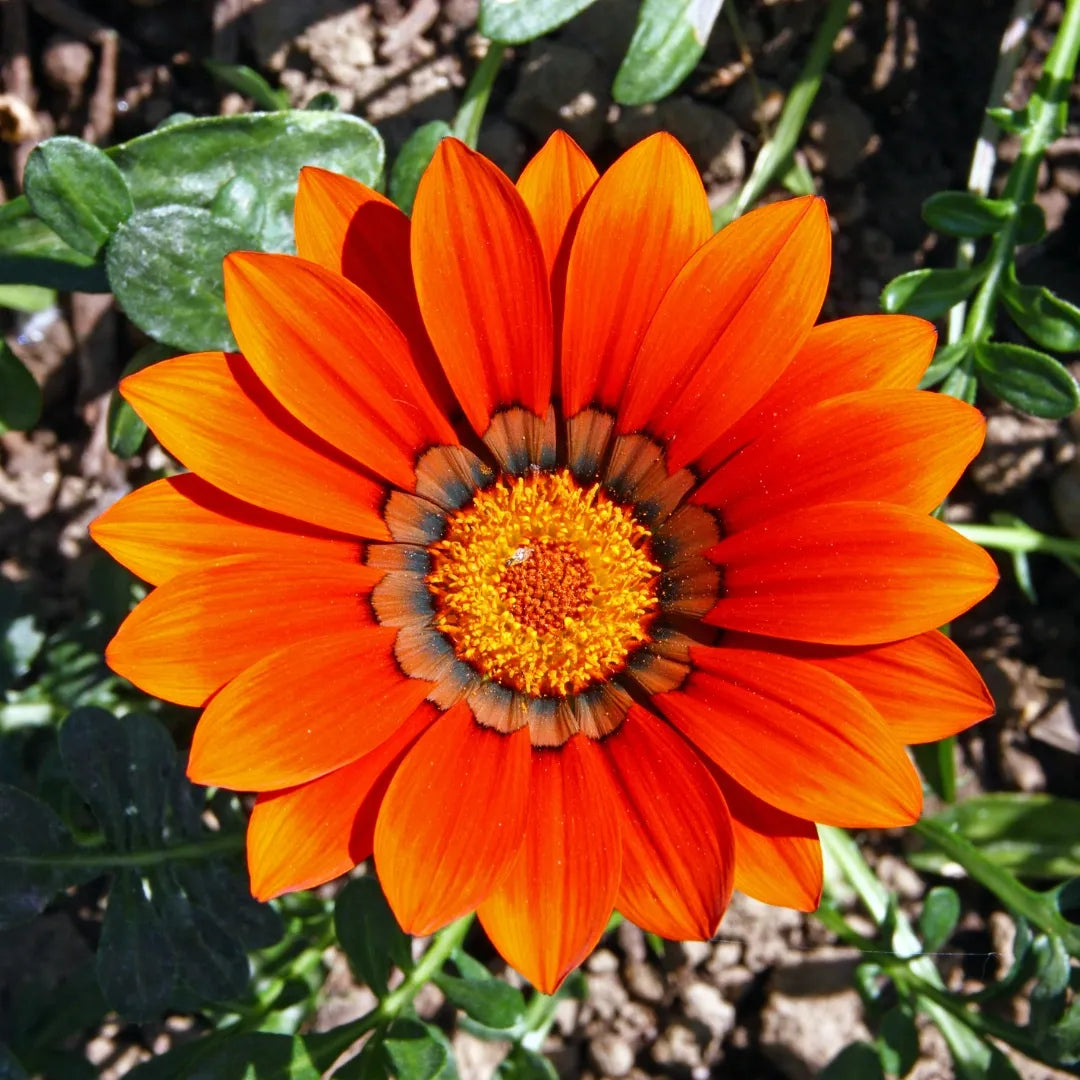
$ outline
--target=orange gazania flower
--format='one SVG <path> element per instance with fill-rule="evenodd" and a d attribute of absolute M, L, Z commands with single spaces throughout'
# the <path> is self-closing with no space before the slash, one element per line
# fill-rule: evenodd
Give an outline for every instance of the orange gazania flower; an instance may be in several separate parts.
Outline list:
<path fill-rule="evenodd" d="M 550 992 L 596 943 L 613 908 L 665 938 L 706 938 L 714 932 L 734 886 L 764 901 L 810 910 L 819 902 L 822 869 L 815 824 L 901 826 L 918 818 L 922 789 L 903 744 L 943 738 L 989 714 L 992 702 L 970 663 L 936 628 L 986 595 L 997 578 L 990 557 L 929 516 L 982 444 L 984 420 L 965 403 L 914 389 L 934 350 L 933 327 L 911 317 L 863 316 L 814 327 L 830 271 L 830 232 L 823 202 L 809 197 L 767 206 L 712 235 L 706 195 L 690 159 L 670 136 L 653 136 L 627 152 L 601 177 L 571 139 L 556 134 L 515 184 L 456 140 L 443 141 L 418 189 L 412 222 L 376 192 L 340 176 L 305 169 L 295 209 L 298 257 L 245 253 L 226 260 L 226 304 L 241 354 L 208 353 L 171 359 L 124 380 L 123 393 L 190 474 L 159 480 L 125 498 L 95 522 L 94 538 L 155 588 L 128 618 L 107 651 L 111 667 L 153 695 L 203 709 L 188 770 L 196 782 L 259 792 L 247 839 L 253 892 L 263 898 L 329 881 L 371 855 L 402 927 L 423 935 L 476 908 L 495 947 L 539 988 Z"/>

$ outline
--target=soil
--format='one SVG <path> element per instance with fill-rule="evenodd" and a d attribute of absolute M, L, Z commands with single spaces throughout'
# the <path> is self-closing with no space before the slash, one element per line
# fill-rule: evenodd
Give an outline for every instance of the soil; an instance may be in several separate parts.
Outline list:
<path fill-rule="evenodd" d="M 419 124 L 452 117 L 484 45 L 475 32 L 477 0 L 307 0 L 217 0 L 201 4 L 132 0 L 5 0 L 3 90 L 21 100 L 22 137 L 0 153 L 0 197 L 16 195 L 29 147 L 52 133 L 78 134 L 106 146 L 150 129 L 171 113 L 217 114 L 247 110 L 252 103 L 213 82 L 201 61 L 251 64 L 301 106 L 323 90 L 380 127 L 390 159 Z M 823 318 L 876 310 L 881 286 L 906 269 L 952 263 L 952 244 L 928 232 L 918 213 L 923 198 L 937 190 L 963 187 L 1010 8 L 1009 0 L 854 0 L 799 150 L 835 221 L 834 274 Z M 651 948 L 637 929 L 623 924 L 586 963 L 587 1000 L 564 1003 L 546 1048 L 563 1077 L 708 1077 L 807 1080 L 852 1039 L 868 1037 L 852 978 L 854 958 L 813 919 L 736 897 L 714 942 Z M 611 82 L 632 31 L 637 0 L 600 0 L 559 33 L 511 52 L 495 85 L 479 147 L 513 176 L 557 125 L 569 130 L 601 168 L 642 135 L 664 127 L 684 141 L 701 169 L 715 205 L 738 188 L 806 55 L 823 6 L 810 0 L 746 0 L 737 6 L 742 42 L 722 16 L 702 61 L 680 90 L 654 107 L 620 108 L 610 98 Z M 6 337 L 45 389 L 45 415 L 31 434 L 8 433 L 0 441 L 0 570 L 35 589 L 44 621 L 52 629 L 79 615 L 88 571 L 87 522 L 163 461 L 156 449 L 125 463 L 108 453 L 103 432 L 108 395 L 141 338 L 107 297 L 73 295 L 45 313 L 23 318 L 0 312 Z M 998 714 L 960 740 L 962 796 L 989 790 L 1076 793 L 1080 757 L 1079 590 L 1072 572 L 1051 558 L 1033 559 L 1037 606 L 1024 599 L 1007 563 L 997 592 L 953 628 L 996 694 Z M 1080 423 L 1032 420 L 988 400 L 989 440 L 949 510 L 957 520 L 983 521 L 1004 510 L 1049 533 L 1080 536 Z M 1053 148 L 1040 175 L 1039 201 L 1047 215 L 1049 235 L 1022 256 L 1023 276 L 1080 303 L 1080 133 L 1074 93 L 1069 134 Z M 186 1025 L 180 1020 L 156 1034 L 115 1027 L 86 1035 L 87 1052 L 107 1076 L 119 1076 Z M 879 833 L 864 839 L 880 873 L 915 912 L 927 883 L 895 856 L 910 839 Z M 1026 37 L 1010 100 L 1027 100 L 1063 6 L 1046 0 Z M 965 935 L 976 972 L 996 955 L 995 912 L 985 893 L 967 890 Z M 371 1005 L 336 962 L 315 1026 L 339 1024 Z M 459 1031 L 454 1035 L 462 1077 L 484 1080 L 503 1051 Z M 70 934 L 63 911 L 50 916 L 48 962 L 62 969 L 84 945 Z M 930 1080 L 951 1075 L 940 1036 L 926 1028 L 916 1077 Z M 454 1022 L 434 990 L 420 1003 L 426 1013 Z M 996 183 L 1018 148 L 1004 140 Z M 1045 1068 L 1019 1063 L 1029 1080 L 1055 1075 Z M 9 990 L 17 965 L 11 952 L 0 977 Z"/>

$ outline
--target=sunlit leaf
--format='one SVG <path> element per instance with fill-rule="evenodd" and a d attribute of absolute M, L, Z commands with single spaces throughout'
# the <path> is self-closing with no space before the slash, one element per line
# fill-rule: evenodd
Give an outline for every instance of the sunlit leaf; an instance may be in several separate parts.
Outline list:
<path fill-rule="evenodd" d="M 901 312 L 933 320 L 943 316 L 951 307 L 967 298 L 985 275 L 986 267 L 978 266 L 970 269 L 960 270 L 921 269 L 904 274 L 892 280 L 882 292 L 881 303 L 883 310 L 889 313 Z"/>
<path fill-rule="evenodd" d="M 592 4 L 595 0 L 480 0 L 479 29 L 481 34 L 496 41 L 511 43 L 522 43 L 541 36 L 561 25 Z"/>
<path fill-rule="evenodd" d="M 1043 418 L 1062 419 L 1080 407 L 1080 387 L 1061 363 L 1045 353 L 1023 346 L 1003 343 L 988 342 L 975 344 L 974 355 L 979 379 L 992 393 L 1021 411 Z"/>
<path fill-rule="evenodd" d="M 994 234 L 1004 226 L 1014 213 L 1014 204 L 1011 200 L 986 198 L 969 191 L 943 191 L 932 194 L 922 205 L 922 217 L 931 228 L 954 236 L 975 238 Z"/>
<path fill-rule="evenodd" d="M 1009 314 L 1023 332 L 1039 346 L 1053 351 L 1066 353 L 1080 351 L 1080 308 L 1062 299 L 1045 287 L 1020 285 L 1011 273 L 1003 283 L 1001 294 Z"/>

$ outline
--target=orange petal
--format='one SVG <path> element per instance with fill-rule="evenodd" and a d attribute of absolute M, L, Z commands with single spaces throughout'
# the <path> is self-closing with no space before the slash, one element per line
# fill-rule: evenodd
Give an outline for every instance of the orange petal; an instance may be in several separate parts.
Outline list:
<path fill-rule="evenodd" d="M 408 340 L 417 367 L 441 410 L 448 416 L 456 406 L 421 318 L 412 272 L 410 249 L 411 225 L 407 216 L 386 197 L 351 178 L 309 166 L 301 170 L 295 209 L 296 246 L 299 255 L 351 280 L 388 314 Z"/>
<path fill-rule="evenodd" d="M 90 526 L 91 537 L 125 567 L 155 586 L 181 573 L 237 555 L 250 554 L 307 559 L 312 562 L 333 561 L 360 563 L 361 547 L 355 540 L 261 509 L 228 495 L 190 473 L 155 481 L 136 490 L 108 508 Z"/>
<path fill-rule="evenodd" d="M 550 292 L 543 254 L 533 221 L 519 193 L 499 169 L 455 139 L 443 139 L 418 187 L 413 213 L 412 256 L 417 292 L 425 323 L 448 380 L 477 434 L 483 434 L 498 406 L 520 405 L 543 417 L 550 399 L 553 348 Z"/>
<path fill-rule="evenodd" d="M 948 637 L 935 630 L 892 643 L 860 649 L 814 645 L 797 642 L 770 641 L 766 647 L 806 659 L 845 680 L 866 697 L 886 720 L 894 736 L 906 744 L 932 742 L 960 732 L 994 713 L 995 703 L 974 665 Z"/>
<path fill-rule="evenodd" d="M 457 444 L 455 432 L 428 392 L 412 360 L 405 337 L 382 309 L 348 280 L 317 265 L 285 254 L 235 253 L 225 259 L 225 294 L 231 325 L 242 352 L 263 384 L 300 422 L 335 447 L 397 485 L 410 490 L 415 487 L 414 460 L 420 451 L 433 444 Z"/>
<path fill-rule="evenodd" d="M 502 956 L 543 993 L 553 994 L 567 974 L 582 962 L 599 941 L 613 909 L 619 884 L 621 857 L 620 820 L 623 812 L 599 746 L 577 734 L 557 750 L 535 750 L 531 755 L 530 809 L 526 824 L 524 845 L 506 877 L 479 907 L 478 915 L 487 934 Z"/>
<path fill-rule="evenodd" d="M 712 774 L 722 792 L 730 810 L 735 846 L 735 888 L 761 902 L 802 911 L 813 911 L 819 906 L 823 884 L 823 865 L 821 848 L 814 822 L 787 813 L 757 797 L 718 767 L 710 766 Z"/>
<path fill-rule="evenodd" d="M 380 514 L 385 493 L 381 484 L 339 459 L 335 452 L 286 412 L 254 375 L 246 361 L 238 354 L 204 353 L 168 359 L 122 380 L 121 391 L 169 453 L 213 485 L 246 502 L 328 528 L 376 539 L 391 539 Z"/>
<path fill-rule="evenodd" d="M 860 392 L 826 400 L 789 418 L 785 424 L 762 435 L 709 477 L 693 497 L 693 501 L 719 509 L 726 529 L 735 532 L 783 512 L 816 503 L 882 499 L 926 514 L 941 502 L 981 447 L 986 425 L 981 413 L 965 403 L 942 394 L 902 390 Z"/>
<path fill-rule="evenodd" d="M 517 182 L 517 188 L 535 223 L 549 274 L 552 274 L 571 217 L 597 179 L 598 173 L 589 158 L 573 139 L 563 131 L 556 131 L 526 166 Z"/>
<path fill-rule="evenodd" d="M 791 361 L 817 318 L 826 290 L 830 265 L 831 237 L 824 201 L 810 197 L 768 205 L 725 227 L 686 264 L 661 302 L 636 358 L 620 408 L 617 429 L 624 433 L 646 429 L 669 441 L 668 466 L 672 471 L 692 461 L 764 394 Z"/>
<path fill-rule="evenodd" d="M 403 676 L 394 656 L 396 630 L 377 626 L 331 632 L 291 644 L 267 655 L 234 678 L 209 703 L 195 730 L 187 770 L 193 782 L 241 790 L 272 791 L 313 780 L 362 757 L 390 738 L 424 699 L 433 684 Z"/>
<path fill-rule="evenodd" d="M 569 255 L 561 348 L 563 412 L 569 418 L 593 402 L 613 410 L 621 399 L 629 370 L 645 330 L 668 286 L 689 257 L 712 234 L 711 217 L 699 173 L 684 149 L 670 135 L 658 134 L 645 139 L 623 154 L 598 180 L 581 213 Z"/>
<path fill-rule="evenodd" d="M 247 835 L 247 856 L 252 895 L 264 901 L 287 892 L 316 887 L 347 872 L 371 855 L 376 818 L 386 790 L 407 749 L 438 714 L 433 705 L 422 705 L 386 742 L 353 763 L 297 787 L 259 794 L 251 815 Z"/>
<path fill-rule="evenodd" d="M 325 633 L 330 629 L 371 625 L 371 616 L 363 600 L 381 577 L 383 572 L 343 562 L 314 562 L 302 556 L 281 557 L 241 556 L 175 576 L 157 588 L 132 611 L 106 649 L 106 662 L 117 672 L 150 694 L 184 705 L 199 706 L 236 675 L 275 650 L 293 644 L 299 649 L 305 640 Z"/>
<path fill-rule="evenodd" d="M 909 824 L 918 818 L 923 800 L 920 781 L 903 748 L 868 701 L 839 678 L 815 666 L 786 656 L 740 648 L 695 646 L 690 652 L 695 671 L 681 689 L 652 699 L 677 728 L 734 779 L 762 799 L 798 817 L 844 827 L 884 827 Z"/>
<path fill-rule="evenodd" d="M 530 802 L 530 743 L 527 727 L 508 735 L 478 725 L 466 704 L 454 706 L 423 735 L 398 769 L 380 810 L 374 840 L 376 866 L 389 903 L 402 927 L 411 934 L 428 934 L 476 908 L 506 874 L 522 844 Z"/>
<path fill-rule="evenodd" d="M 880 503 L 847 502 L 809 506 L 783 514 L 726 538 L 707 553 L 723 569 L 723 592 L 705 621 L 723 627 L 796 640 L 849 645 L 877 644 L 918 634 L 950 621 L 990 593 L 999 576 L 992 559 L 982 548 L 961 537 L 946 524 L 902 508 Z"/>
<path fill-rule="evenodd" d="M 613 773 L 624 814 L 622 825 L 622 869 L 617 908 L 644 930 L 675 940 L 706 940 L 712 936 L 730 899 L 733 883 L 734 853 L 731 822 L 722 794 L 699 757 L 669 726 L 635 704 L 616 732 L 600 744 Z"/>
<path fill-rule="evenodd" d="M 783 423 L 792 414 L 826 399 L 857 391 L 877 389 L 915 389 L 932 358 L 936 344 L 936 330 L 930 322 L 908 315 L 868 315 L 845 318 L 813 327 L 795 357 L 764 396 L 727 430 L 699 459 L 699 466 L 705 475 L 761 433 Z"/>

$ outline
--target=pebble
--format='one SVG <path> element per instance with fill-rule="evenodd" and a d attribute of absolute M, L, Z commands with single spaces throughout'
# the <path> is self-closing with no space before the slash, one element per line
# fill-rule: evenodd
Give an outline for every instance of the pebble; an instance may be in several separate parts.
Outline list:
<path fill-rule="evenodd" d="M 596 1067 L 603 1075 L 616 1078 L 626 1076 L 633 1068 L 635 1056 L 633 1050 L 621 1037 L 612 1033 L 606 1033 L 589 1040 L 589 1054 Z"/>
<path fill-rule="evenodd" d="M 638 999 L 652 1003 L 660 1002 L 664 998 L 665 989 L 664 980 L 658 971 L 650 964 L 635 960 L 627 963 L 624 974 L 626 984 L 632 994 Z"/>
<path fill-rule="evenodd" d="M 722 993 L 714 986 L 702 981 L 696 981 L 689 984 L 682 992 L 682 997 L 685 1004 L 685 1014 L 689 1019 L 698 1021 L 710 1031 L 717 1041 L 721 1040 L 735 1027 L 736 1011 L 733 1005 L 725 999 Z"/>

